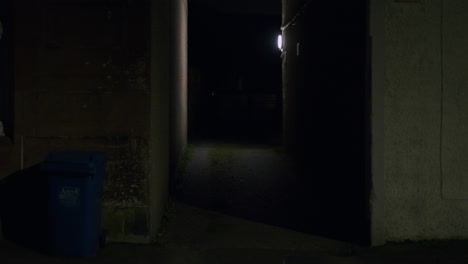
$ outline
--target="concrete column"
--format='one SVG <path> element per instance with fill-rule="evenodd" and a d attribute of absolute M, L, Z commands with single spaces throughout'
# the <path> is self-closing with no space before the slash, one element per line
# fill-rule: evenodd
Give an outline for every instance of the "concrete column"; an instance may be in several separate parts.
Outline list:
<path fill-rule="evenodd" d="M 171 7 L 170 29 L 171 33 L 170 58 L 171 63 L 170 72 L 170 122 L 170 173 L 173 174 L 177 165 L 179 159 L 187 143 L 187 80 L 188 54 L 187 50 L 188 46 L 188 29 L 187 25 L 188 21 L 188 6 L 186 0 L 172 0 Z"/>
<path fill-rule="evenodd" d="M 160 227 L 165 204 L 167 200 L 168 192 L 169 156 L 169 134 L 170 70 L 170 36 L 170 0 L 151 0 L 151 17 L 150 42 L 151 46 L 150 73 L 150 141 L 149 156 L 150 180 L 149 189 L 150 199 L 150 239 L 155 240 Z"/>

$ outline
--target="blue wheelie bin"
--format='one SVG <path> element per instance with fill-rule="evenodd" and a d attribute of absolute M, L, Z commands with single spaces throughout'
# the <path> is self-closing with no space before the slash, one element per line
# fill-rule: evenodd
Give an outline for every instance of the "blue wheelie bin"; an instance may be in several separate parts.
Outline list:
<path fill-rule="evenodd" d="M 98 152 L 65 151 L 49 153 L 45 160 L 40 166 L 41 171 L 48 176 L 49 182 L 49 194 L 48 194 L 50 230 L 48 252 L 53 255 L 64 256 L 84 257 L 93 255 L 96 251 L 99 245 L 101 237 L 101 205 L 103 189 L 103 182 L 105 167 L 107 160 L 105 154 Z"/>

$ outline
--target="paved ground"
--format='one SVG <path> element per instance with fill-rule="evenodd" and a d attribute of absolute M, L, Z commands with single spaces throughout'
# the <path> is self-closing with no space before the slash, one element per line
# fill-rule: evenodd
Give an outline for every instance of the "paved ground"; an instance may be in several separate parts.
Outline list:
<path fill-rule="evenodd" d="M 315 163 L 311 154 L 310 163 L 301 168 L 283 153 L 281 146 L 272 144 L 256 144 L 234 141 L 227 143 L 223 141 L 204 141 L 190 144 L 188 153 L 178 172 L 177 186 L 172 192 L 173 196 L 179 201 L 196 206 L 255 221 L 280 226 L 302 232 L 324 235 L 353 242 L 362 242 L 368 237 L 363 230 L 366 212 L 356 210 L 357 199 L 354 194 L 357 187 L 350 184 L 335 181 L 325 173 L 321 173 L 314 169 Z M 363 208 L 366 201 L 362 200 Z"/>
<path fill-rule="evenodd" d="M 327 263 L 331 264 L 372 263 L 396 264 L 407 263 L 468 263 L 468 241 L 438 241 L 387 245 L 382 247 L 368 248 L 305 234 L 277 227 L 228 216 L 219 213 L 190 206 L 180 203 L 176 203 L 167 226 L 158 243 L 150 245 L 111 244 L 108 248 L 102 249 L 93 257 L 81 259 L 62 258 L 46 256 L 29 249 L 22 248 L 5 241 L 0 241 L 0 263 L 16 263 L 20 264 L 29 263 L 50 263 L 91 264 L 95 263 L 168 264 L 182 263 L 187 264 L 232 264 L 236 263 L 255 264 L 302 264 Z"/>
<path fill-rule="evenodd" d="M 292 165 L 277 146 L 271 145 L 261 145 L 207 142 L 191 144 L 189 156 L 186 160 L 185 167 L 179 170 L 179 183 L 174 194 L 177 200 L 207 209 L 214 210 L 235 216 L 277 225 L 293 225 L 294 217 L 294 212 L 298 210 L 297 203 L 302 193 L 300 183 Z"/>
<path fill-rule="evenodd" d="M 173 202 L 166 216 L 167 221 L 157 242 L 149 245 L 112 244 L 107 248 L 99 250 L 94 257 L 82 259 L 59 258 L 47 256 L 0 239 L 0 263 L 92 263 L 129 263 L 133 264 L 154 263 L 218 264 L 243 263 L 299 264 L 310 263 L 430 263 L 468 263 L 468 241 L 438 241 L 387 245 L 382 247 L 370 248 L 294 231 L 286 226 L 308 223 L 308 219 L 298 219 L 297 214 L 305 205 L 296 203 L 308 189 L 302 187 L 295 174 L 295 166 L 286 159 L 278 148 L 268 145 L 216 144 L 212 142 L 193 145 L 183 167 L 179 172 L 179 180 L 176 190 L 178 202 Z M 307 204 L 308 209 L 319 205 Z"/>

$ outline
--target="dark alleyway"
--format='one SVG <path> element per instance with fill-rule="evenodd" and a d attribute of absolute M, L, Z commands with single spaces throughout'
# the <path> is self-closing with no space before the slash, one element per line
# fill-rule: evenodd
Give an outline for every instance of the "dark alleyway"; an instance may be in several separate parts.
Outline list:
<path fill-rule="evenodd" d="M 178 172 L 178 183 L 174 196 L 180 201 L 204 208 L 221 212 L 227 214 L 276 225 L 291 227 L 300 226 L 297 214 L 298 206 L 302 193 L 297 173 L 292 163 L 286 157 L 280 148 L 274 145 L 261 145 L 207 142 L 199 142 L 191 145 L 183 166 Z M 309 208 L 314 208 L 311 204 Z"/>
<path fill-rule="evenodd" d="M 364 244 L 366 234 L 362 223 L 355 219 L 362 219 L 360 211 L 353 211 L 356 197 L 349 197 L 345 200 L 333 198 L 333 194 L 349 188 L 349 185 L 330 184 L 326 174 L 322 174 L 314 168 L 316 154 L 308 154 L 309 164 L 300 166 L 285 154 L 281 146 L 273 144 L 255 144 L 238 141 L 205 141 L 190 144 L 187 152 L 177 172 L 172 194 L 174 198 L 181 202 L 233 216 L 272 225 L 279 226 L 314 235 L 319 235 L 350 242 Z M 347 211 L 339 212 L 336 208 L 347 207 Z"/>
<path fill-rule="evenodd" d="M 51 152 L 69 150 L 105 153 L 108 158 L 102 198 L 100 183 L 97 200 L 102 209 L 102 228 L 108 231 L 111 245 L 90 259 L 69 259 L 51 258 L 4 241 L 0 232 L 0 263 L 343 263 L 468 263 L 467 242 L 454 239 L 468 239 L 468 187 L 466 179 L 468 147 L 467 96 L 459 96 L 467 91 L 466 22 L 467 0 L 435 1 L 378 1 L 245 0 L 89 1 L 1 0 L 0 8 L 0 180 L 18 174 L 37 175 L 32 168 Z M 18 187 L 0 191 L 0 203 L 14 210 L 0 212 L 0 227 L 8 238 L 8 223 L 15 223 L 21 234 L 34 239 L 35 245 L 47 246 L 48 216 L 50 206 L 48 182 L 34 176 L 36 181 L 17 178 Z M 408 241 L 417 241 L 371 248 L 365 246 Z M 283 37 L 278 49 L 276 43 L 278 35 Z M 46 194 L 40 198 L 28 190 Z M 66 230 L 79 230 L 69 225 Z M 69 185 L 62 188 L 68 194 Z"/>

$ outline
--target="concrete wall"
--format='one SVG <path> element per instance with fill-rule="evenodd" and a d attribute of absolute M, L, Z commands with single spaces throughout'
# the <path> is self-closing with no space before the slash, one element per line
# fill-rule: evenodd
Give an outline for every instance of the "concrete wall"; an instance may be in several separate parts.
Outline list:
<path fill-rule="evenodd" d="M 467 131 L 468 79 L 466 73 L 468 58 L 466 34 L 468 5 L 464 0 L 422 0 L 418 1 L 370 1 L 369 31 L 372 45 L 370 50 L 372 70 L 371 74 L 372 94 L 372 151 L 371 218 L 371 243 L 381 245 L 384 241 L 466 238 L 468 234 L 466 224 L 468 216 L 468 188 L 466 179 L 468 146 Z M 301 147 L 299 143 L 312 134 L 303 129 L 300 134 L 294 132 L 305 127 L 300 118 L 301 108 L 299 98 L 305 94 L 301 88 L 301 69 L 300 58 L 291 58 L 290 51 L 302 36 L 300 22 L 297 29 L 285 31 L 287 53 L 284 61 L 285 79 L 285 141 L 293 150 Z M 288 20 L 305 1 L 283 1 L 284 21 Z M 312 68 L 319 71 L 326 68 Z"/>
<path fill-rule="evenodd" d="M 370 109 L 371 113 L 370 126 L 371 138 L 370 136 L 371 174 L 369 185 L 370 191 L 369 195 L 370 231 L 370 241 L 372 246 L 383 245 L 385 242 L 385 236 L 384 232 L 385 220 L 384 161 L 384 110 L 385 78 L 385 41 L 384 37 L 385 17 L 385 2 L 378 0 L 370 0 L 369 3 L 368 31 L 369 29 L 368 50 L 367 55 L 370 69 L 368 73 L 371 88 L 370 95 L 371 104 Z"/>
<path fill-rule="evenodd" d="M 386 63 L 385 90 L 385 130 L 384 149 L 385 171 L 385 240 L 422 239 L 447 239 L 468 237 L 468 211 L 466 171 L 468 151 L 467 131 L 468 79 L 466 73 L 468 57 L 467 47 L 468 3 L 463 0 L 427 0 L 414 3 L 387 1 L 385 20 L 385 59 Z"/>
<path fill-rule="evenodd" d="M 106 152 L 109 157 L 104 197 L 103 224 L 110 232 L 112 241 L 146 241 L 149 235 L 148 214 L 148 142 L 149 138 L 148 63 L 148 19 L 147 4 L 143 1 L 128 3 L 121 1 L 109 3 L 101 1 L 80 1 L 71 3 L 67 1 L 17 1 L 15 8 L 16 36 L 15 101 L 16 124 L 15 133 L 18 139 L 16 147 L 21 149 L 21 155 L 16 155 L 26 167 L 41 161 L 47 152 L 71 149 Z"/>
<path fill-rule="evenodd" d="M 15 40 L 15 143 L 3 137 L 0 141 L 0 179 L 12 172 L 41 162 L 48 152 L 68 149 L 105 152 L 109 158 L 106 170 L 103 210 L 103 227 L 109 230 L 111 241 L 147 243 L 156 238 L 167 195 L 167 186 L 169 154 L 169 117 L 170 79 L 179 92 L 184 90 L 184 81 L 172 76 L 183 75 L 183 64 L 174 63 L 184 60 L 183 45 L 179 49 L 181 53 L 173 52 L 169 40 L 171 35 L 184 37 L 182 16 L 180 25 L 170 30 L 170 19 L 182 6 L 169 7 L 170 1 L 92 1 L 88 0 L 72 1 L 53 1 L 23 0 L 14 2 Z M 177 116 L 180 123 L 174 142 L 184 145 L 184 111 L 180 115 L 174 111 L 172 115 Z M 178 60 L 170 60 L 172 54 L 179 54 Z M 183 93 L 173 93 L 183 99 Z"/>

